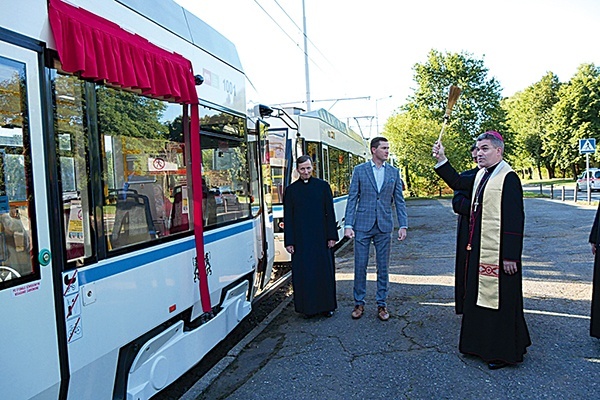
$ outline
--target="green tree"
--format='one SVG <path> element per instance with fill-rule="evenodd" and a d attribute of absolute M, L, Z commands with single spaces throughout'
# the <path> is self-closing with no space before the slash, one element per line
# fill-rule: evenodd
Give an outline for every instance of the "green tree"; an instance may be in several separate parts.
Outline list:
<path fill-rule="evenodd" d="M 501 96 L 501 88 L 499 82 L 494 78 L 489 76 L 483 60 L 475 59 L 470 53 L 445 53 L 435 50 L 431 50 L 428 55 L 427 61 L 423 63 L 417 63 L 413 68 L 415 72 L 414 77 L 417 87 L 413 96 L 409 97 L 409 103 L 402 109 L 410 111 L 410 115 L 418 115 L 430 121 L 436 121 L 440 124 L 446 108 L 449 85 L 456 85 L 462 88 L 462 93 L 453 110 L 449 131 L 453 130 L 456 134 L 456 138 L 461 144 L 455 148 L 460 154 L 459 159 L 468 161 L 470 157 L 468 150 L 474 139 L 482 132 L 492 129 L 502 132 L 507 142 L 511 140 L 505 129 L 505 113 L 500 104 Z M 447 148 L 448 137 L 444 143 Z"/>
<path fill-rule="evenodd" d="M 552 109 L 552 123 L 544 143 L 545 155 L 549 156 L 558 167 L 564 170 L 570 170 L 573 178 L 577 176 L 583 164 L 584 157 L 579 154 L 578 147 L 579 139 L 590 138 L 600 139 L 600 69 L 593 64 L 582 64 L 568 83 L 562 85 L 558 94 L 559 99 Z M 594 156 L 594 160 L 598 161 L 598 157 Z"/>
<path fill-rule="evenodd" d="M 167 127 L 160 122 L 166 106 L 163 102 L 128 92 L 116 90 L 102 86 L 97 86 L 97 100 L 100 105 L 98 108 L 98 117 L 101 130 L 104 135 L 113 137 L 122 136 L 135 137 L 145 139 L 167 139 L 169 134 Z"/>
<path fill-rule="evenodd" d="M 443 140 L 447 156 L 457 170 L 472 168 L 472 159 L 469 150 L 475 138 L 482 132 L 492 129 L 501 131 L 508 143 L 512 139 L 505 128 L 505 112 L 500 103 L 501 97 L 501 89 L 499 83 L 493 78 L 488 77 L 488 71 L 482 60 L 474 59 L 469 53 L 443 53 L 435 50 L 431 50 L 425 63 L 414 65 L 414 79 L 417 84 L 414 94 L 408 98 L 408 103 L 400 108 L 399 112 L 387 121 L 384 128 L 385 135 L 389 137 L 393 151 L 403 169 L 407 185 L 412 194 L 433 194 L 446 187 L 435 174 L 432 167 L 434 163 L 431 153 L 431 147 L 438 137 L 448 98 L 448 88 L 452 85 L 457 85 L 462 88 L 462 93 L 453 110 L 451 121 L 447 129 Z"/>
<path fill-rule="evenodd" d="M 542 165 L 547 169 L 550 178 L 555 178 L 555 162 L 544 150 L 544 143 L 552 123 L 552 109 L 559 99 L 559 91 L 561 84 L 557 76 L 549 71 L 541 80 L 533 84 L 522 91 L 502 101 L 502 105 L 506 112 L 507 118 L 507 124 L 511 132 L 516 132 L 514 142 L 515 148 L 513 153 L 516 157 L 512 168 L 528 170 L 532 167 L 536 168 L 540 179 L 542 178 Z"/>
<path fill-rule="evenodd" d="M 432 145 L 437 140 L 439 133 L 439 122 L 428 119 L 409 111 L 405 111 L 392 116 L 387 122 L 385 126 L 386 135 L 391 144 L 391 150 L 402 169 L 402 174 L 409 191 L 412 196 L 438 194 L 440 189 L 447 187 L 437 176 L 432 168 L 435 163 L 432 153 Z M 456 149 L 457 140 L 455 132 L 451 131 L 445 136 L 448 146 L 447 151 L 452 162 L 459 170 L 466 165 L 461 158 L 452 156 L 460 152 Z"/>

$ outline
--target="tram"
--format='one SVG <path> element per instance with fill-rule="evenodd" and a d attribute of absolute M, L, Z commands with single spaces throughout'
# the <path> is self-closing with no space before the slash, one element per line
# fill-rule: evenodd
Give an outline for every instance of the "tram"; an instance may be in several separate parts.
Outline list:
<path fill-rule="evenodd" d="M 195 365 L 250 312 L 253 298 L 268 283 L 274 258 L 270 165 L 268 161 L 267 127 L 259 112 L 248 111 L 246 80 L 234 45 L 191 13 L 171 1 L 105 0 L 25 0 L 4 2 L 0 16 L 0 304 L 2 311 L 0 366 L 1 397 L 7 399 L 148 399 Z"/>
<path fill-rule="evenodd" d="M 295 160 L 302 155 L 310 155 L 313 161 L 313 176 L 326 180 L 331 185 L 339 239 L 337 246 L 343 240 L 344 217 L 352 171 L 355 166 L 365 161 L 370 154 L 367 141 L 328 111 L 322 109 L 306 112 L 299 108 L 274 108 L 269 120 L 269 161 L 271 166 L 273 214 L 274 218 L 275 264 L 287 264 L 291 262 L 291 256 L 284 248 L 283 198 L 284 188 L 297 179 L 298 175 L 295 169 Z"/>

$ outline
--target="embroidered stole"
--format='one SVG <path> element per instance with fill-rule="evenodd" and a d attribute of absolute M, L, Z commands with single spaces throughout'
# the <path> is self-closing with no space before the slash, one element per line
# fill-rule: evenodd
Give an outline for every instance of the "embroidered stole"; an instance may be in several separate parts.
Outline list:
<path fill-rule="evenodd" d="M 499 278 L 502 261 L 500 257 L 501 223 L 502 188 L 506 175 L 513 170 L 505 161 L 501 161 L 493 171 L 483 191 L 483 197 L 481 209 L 481 226 L 480 249 L 478 276 L 478 288 L 477 305 L 486 308 L 499 309 Z M 482 168 L 476 176 L 473 188 L 477 188 L 486 171 Z M 472 211 L 473 203 L 479 199 L 472 198 Z"/>

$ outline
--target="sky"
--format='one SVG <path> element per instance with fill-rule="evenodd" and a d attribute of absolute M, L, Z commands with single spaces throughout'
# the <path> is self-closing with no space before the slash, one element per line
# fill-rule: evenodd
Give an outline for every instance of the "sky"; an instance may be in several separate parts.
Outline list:
<path fill-rule="evenodd" d="M 550 70 L 566 83 L 582 63 L 593 63 L 600 66 L 600 1 L 596 0 L 445 0 L 305 0 L 307 46 L 311 109 L 324 108 L 365 137 L 372 137 L 382 130 L 386 119 L 413 93 L 416 86 L 413 68 L 415 64 L 425 62 L 430 49 L 453 53 L 466 52 L 474 58 L 483 60 L 489 77 L 497 78 L 502 88 L 502 95 L 508 97 L 538 81 Z M 297 106 L 307 109 L 307 97 L 303 33 L 302 0 L 174 0 L 217 30 L 235 44 L 246 74 L 258 92 L 261 103 L 274 105 L 295 102 Z"/>

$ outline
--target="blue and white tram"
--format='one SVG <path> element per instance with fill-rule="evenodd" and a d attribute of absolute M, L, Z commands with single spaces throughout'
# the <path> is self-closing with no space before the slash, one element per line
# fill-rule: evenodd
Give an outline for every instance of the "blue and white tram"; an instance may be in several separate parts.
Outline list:
<path fill-rule="evenodd" d="M 170 1 L 106 0 L 25 0 L 4 2 L 0 16 L 0 304 L 2 312 L 0 363 L 0 397 L 7 399 L 148 399 L 197 363 L 249 313 L 254 294 L 266 286 L 273 262 L 271 193 L 265 122 L 247 115 L 245 79 L 234 45 L 180 6 Z"/>
<path fill-rule="evenodd" d="M 295 168 L 295 160 L 300 156 L 306 154 L 312 157 L 314 165 L 313 175 L 329 182 L 334 196 L 334 206 L 340 242 L 343 238 L 344 215 L 352 171 L 355 166 L 365 161 L 369 154 L 368 143 L 358 134 L 330 113 L 323 109 L 305 112 L 298 108 L 287 108 L 285 109 L 275 109 L 269 120 L 269 151 L 271 167 L 274 217 L 275 263 L 282 264 L 291 262 L 291 257 L 284 248 L 283 199 L 284 188 L 298 178 Z"/>

